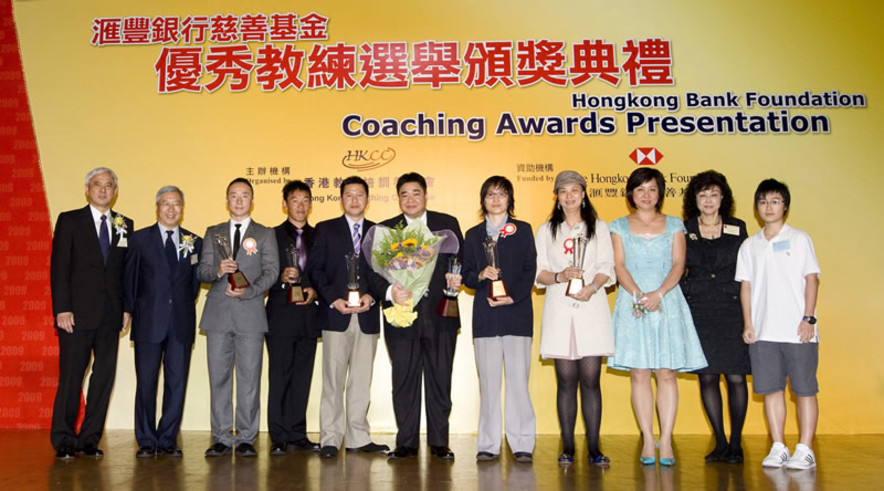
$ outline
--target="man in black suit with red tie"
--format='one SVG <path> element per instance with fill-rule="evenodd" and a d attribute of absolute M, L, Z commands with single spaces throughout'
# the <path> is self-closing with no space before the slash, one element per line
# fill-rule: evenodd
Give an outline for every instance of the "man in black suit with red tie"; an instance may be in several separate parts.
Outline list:
<path fill-rule="evenodd" d="M 80 453 L 90 457 L 100 458 L 104 454 L 98 447 L 104 428 L 108 406 L 114 383 L 120 330 L 129 322 L 128 314 L 124 314 L 122 280 L 128 241 L 127 233 L 133 229 L 133 221 L 110 209 L 116 196 L 118 183 L 116 174 L 108 168 L 99 167 L 86 174 L 85 190 L 89 203 L 86 207 L 60 214 L 54 230 L 50 270 L 51 293 L 59 344 L 59 380 L 53 408 L 50 438 L 58 459 L 69 459 Z M 84 378 L 91 358 L 92 364 L 85 414 L 79 433 L 75 430 Z"/>
<path fill-rule="evenodd" d="M 139 448 L 135 457 L 148 459 L 158 454 L 170 457 L 182 457 L 182 451 L 176 442 L 183 414 L 186 389 L 196 326 L 195 303 L 200 287 L 196 272 L 202 247 L 202 239 L 179 226 L 184 206 L 184 193 L 176 186 L 163 186 L 156 194 L 157 224 L 134 232 L 130 238 L 124 278 L 124 307 L 132 316 L 131 339 L 134 343 L 136 376 L 135 433 Z M 162 364 L 164 383 L 162 416 L 158 426 L 156 420 L 158 377 Z"/>
<path fill-rule="evenodd" d="M 268 321 L 268 331 L 265 337 L 269 359 L 267 412 L 268 428 L 272 444 L 270 455 L 284 455 L 287 450 L 319 450 L 319 444 L 311 441 L 307 438 L 306 412 L 312 379 L 317 342 L 320 332 L 317 320 L 316 294 L 306 274 L 307 251 L 312 247 L 315 237 L 314 228 L 307 222 L 312 204 L 312 193 L 308 184 L 296 179 L 285 184 L 282 191 L 284 207 L 287 213 L 287 219 L 274 229 L 277 242 L 281 273 L 277 282 L 270 288 L 266 309 Z M 298 280 L 305 296 L 302 301 L 288 301 L 292 286 Z M 288 251 L 291 247 L 298 250 L 298 267 L 291 266 Z"/>
<path fill-rule="evenodd" d="M 451 381 L 456 340 L 460 324 L 459 318 L 444 317 L 436 312 L 446 286 L 457 290 L 461 284 L 461 277 L 447 272 L 449 254 L 441 254 L 437 260 L 428 290 L 422 298 L 413 299 L 417 318 L 411 326 L 403 328 L 395 327 L 384 320 L 384 335 L 392 366 L 393 405 L 398 429 L 396 449 L 388 454 L 390 459 L 402 459 L 416 456 L 418 451 L 421 401 L 421 383 L 423 379 L 427 417 L 427 439 L 433 456 L 445 460 L 455 459 L 449 445 L 449 417 L 451 410 Z M 381 224 L 388 227 L 405 226 L 415 220 L 422 220 L 431 231 L 450 230 L 458 239 L 458 257 L 462 257 L 463 236 L 456 217 L 426 210 L 426 181 L 419 173 L 403 174 L 396 182 L 400 208 L 403 213 Z M 401 304 L 405 302 L 413 295 L 396 283 L 389 288 L 384 307 L 391 305 L 390 301 Z"/>

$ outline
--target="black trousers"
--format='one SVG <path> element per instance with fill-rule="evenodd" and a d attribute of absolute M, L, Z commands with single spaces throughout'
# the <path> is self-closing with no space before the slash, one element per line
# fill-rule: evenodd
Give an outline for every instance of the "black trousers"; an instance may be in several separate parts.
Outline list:
<path fill-rule="evenodd" d="M 136 342 L 134 347 L 137 387 L 135 405 L 135 434 L 139 446 L 161 448 L 175 447 L 182 419 L 192 351 L 192 345 L 181 343 L 171 331 L 161 343 Z M 162 407 L 162 416 L 158 424 L 156 419 L 158 383 L 160 365 L 163 369 L 164 388 Z"/>
<path fill-rule="evenodd" d="M 109 315 L 105 315 L 99 328 L 94 330 L 78 330 L 75 325 L 73 334 L 57 329 L 59 344 L 59 380 L 54 404 L 51 424 L 50 441 L 56 450 L 63 446 L 72 446 L 77 450 L 89 445 L 98 445 L 103 433 L 109 403 L 115 378 L 119 340 L 120 322 L 112 322 Z M 91 358 L 92 368 L 86 400 L 85 415 L 78 434 L 75 427 L 79 411 L 84 379 Z"/>
<path fill-rule="evenodd" d="M 425 325 L 417 321 L 413 327 L 419 329 L 419 336 L 415 338 L 387 337 L 385 339 L 392 366 L 392 390 L 394 411 L 398 429 L 396 443 L 397 447 L 418 448 L 419 444 L 421 396 L 421 383 L 423 379 L 427 424 L 427 438 L 429 446 L 447 446 L 449 442 L 449 418 L 452 406 L 451 397 L 451 381 L 457 334 L 456 330 Z"/>
<path fill-rule="evenodd" d="M 306 438 L 306 412 L 312 379 L 317 342 L 317 338 L 266 335 L 265 337 L 268 351 L 268 385 L 267 418 L 269 434 L 273 443 L 283 444 L 300 442 Z"/>

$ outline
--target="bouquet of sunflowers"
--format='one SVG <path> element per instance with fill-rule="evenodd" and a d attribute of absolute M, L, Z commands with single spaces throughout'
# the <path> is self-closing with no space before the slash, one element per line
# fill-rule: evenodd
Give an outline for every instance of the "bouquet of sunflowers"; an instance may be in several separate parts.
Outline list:
<path fill-rule="evenodd" d="M 412 292 L 412 300 L 403 305 L 397 303 L 383 311 L 388 322 L 397 327 L 407 327 L 412 325 L 418 314 L 414 310 L 414 299 L 421 299 L 429 286 L 439 254 L 454 254 L 458 252 L 459 245 L 454 233 L 448 230 L 433 232 L 420 220 L 415 220 L 405 227 L 400 223 L 394 228 L 378 225 L 373 226 L 368 232 L 363 240 L 362 251 L 366 254 L 372 269 L 390 282 L 400 284 L 403 288 Z"/>

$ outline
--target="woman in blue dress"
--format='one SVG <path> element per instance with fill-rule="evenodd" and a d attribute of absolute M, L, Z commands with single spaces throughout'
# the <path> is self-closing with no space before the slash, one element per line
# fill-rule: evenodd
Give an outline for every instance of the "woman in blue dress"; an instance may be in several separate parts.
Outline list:
<path fill-rule="evenodd" d="M 664 215 L 660 212 L 665 188 L 664 177 L 658 170 L 642 167 L 631 173 L 626 185 L 627 200 L 634 212 L 612 222 L 610 227 L 614 251 L 615 271 L 620 284 L 614 308 L 613 320 L 615 355 L 607 362 L 611 368 L 631 371 L 633 409 L 642 433 L 643 444 L 640 460 L 643 464 L 654 464 L 656 460 L 655 446 L 659 445 L 661 465 L 672 466 L 675 462 L 672 444 L 672 436 L 678 403 L 677 372 L 694 370 L 707 366 L 688 306 L 679 286 L 684 269 L 686 245 L 683 222 L 678 218 Z M 656 374 L 657 392 L 656 405 L 660 428 L 659 444 L 654 440 L 653 421 L 655 402 L 651 382 L 652 374 Z"/>

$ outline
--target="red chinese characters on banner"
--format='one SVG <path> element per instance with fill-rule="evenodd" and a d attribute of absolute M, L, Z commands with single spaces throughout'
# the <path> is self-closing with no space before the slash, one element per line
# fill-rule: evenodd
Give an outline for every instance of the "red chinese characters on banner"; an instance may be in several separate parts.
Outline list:
<path fill-rule="evenodd" d="M 122 18 L 101 18 L 99 19 L 93 19 L 92 32 L 93 30 L 93 36 L 91 40 L 91 44 L 97 46 L 102 46 L 110 44 L 120 44 L 122 40 L 121 34 L 122 28 Z"/>
<path fill-rule="evenodd" d="M 358 84 L 363 88 L 369 87 L 380 88 L 406 88 L 409 84 L 408 46 L 406 42 L 383 42 L 381 43 L 365 43 L 360 47 L 362 52 L 359 56 L 363 75 Z"/>
<path fill-rule="evenodd" d="M 293 42 L 298 40 L 299 31 L 298 20 L 298 15 L 293 13 L 275 13 L 270 15 L 271 23 L 269 27 L 269 37 L 271 42 Z"/>
<path fill-rule="evenodd" d="M 225 46 L 211 46 L 206 56 L 206 63 L 205 70 L 216 77 L 204 86 L 207 91 L 213 92 L 222 86 L 230 78 L 229 89 L 233 92 L 239 92 L 248 88 L 250 80 L 250 72 L 254 66 L 252 53 L 245 44 Z"/>
<path fill-rule="evenodd" d="M 303 17 L 300 22 L 300 40 L 328 40 L 328 18 L 315 12 L 313 12 Z"/>
<path fill-rule="evenodd" d="M 519 86 L 528 86 L 543 81 L 555 86 L 563 87 L 567 85 L 565 65 L 565 56 L 563 52 L 565 44 L 563 41 L 554 41 L 543 39 L 538 41 L 532 40 L 518 41 L 517 46 L 517 82 Z"/>
<path fill-rule="evenodd" d="M 414 44 L 411 73 L 413 84 L 428 84 L 436 90 L 444 84 L 455 84 L 460 83 L 461 62 L 459 56 L 458 43 L 454 41 L 443 42 L 431 41 L 425 41 Z"/>
<path fill-rule="evenodd" d="M 657 38 L 651 38 L 639 41 L 637 47 L 634 40 L 628 40 L 622 50 L 624 54 L 628 55 L 628 59 L 623 65 L 623 71 L 628 74 L 630 86 L 649 85 L 675 85 L 672 76 L 672 66 L 671 45 L 670 41 Z"/>
<path fill-rule="evenodd" d="M 218 14 L 210 18 L 210 32 L 209 41 L 215 43 L 230 43 L 239 41 L 239 18 L 231 14 L 224 15 Z"/>
<path fill-rule="evenodd" d="M 265 42 L 267 38 L 269 26 L 266 14 L 245 14 L 241 17 L 240 26 L 241 42 Z"/>
<path fill-rule="evenodd" d="M 305 51 L 295 50 L 293 45 L 287 43 L 282 51 L 271 44 L 267 44 L 259 49 L 255 67 L 256 79 L 263 91 L 279 90 L 283 91 L 292 86 L 298 90 L 303 89 L 304 83 L 298 76 L 301 70 Z"/>
<path fill-rule="evenodd" d="M 206 33 L 209 27 L 209 20 L 208 16 L 187 16 L 181 23 L 180 33 L 183 38 L 183 42 L 187 44 L 200 44 L 206 42 Z"/>
<path fill-rule="evenodd" d="M 150 17 L 128 17 L 123 20 L 123 25 L 121 34 L 122 40 L 122 44 L 150 44 Z"/>
<path fill-rule="evenodd" d="M 200 92 L 201 88 L 198 82 L 203 72 L 201 60 L 202 47 L 164 47 L 154 68 L 159 78 L 158 87 L 158 93 L 170 93 L 183 91 L 192 92 Z"/>
<path fill-rule="evenodd" d="M 572 75 L 571 84 L 576 87 L 589 81 L 595 75 L 601 80 L 615 87 L 620 83 L 620 69 L 616 61 L 616 46 L 612 43 L 606 43 L 602 40 L 595 39 L 591 40 L 584 40 L 580 43 L 572 45 L 572 66 L 568 71 Z"/>
<path fill-rule="evenodd" d="M 180 20 L 178 17 L 171 16 L 167 17 L 156 17 L 151 24 L 151 38 L 153 43 L 164 44 L 177 44 L 180 40 Z"/>
<path fill-rule="evenodd" d="M 513 45 L 512 41 L 488 41 L 484 42 L 468 42 L 464 55 L 464 61 L 467 66 L 468 70 L 464 84 L 469 87 L 485 86 L 490 88 L 500 83 L 507 87 L 514 86 L 512 64 L 512 51 Z"/>
<path fill-rule="evenodd" d="M 307 88 L 312 89 L 325 87 L 340 90 L 357 85 L 354 76 L 356 69 L 356 46 L 341 43 L 328 46 L 314 44 L 312 50 L 308 56 L 308 64 L 307 69 L 308 73 Z"/>

